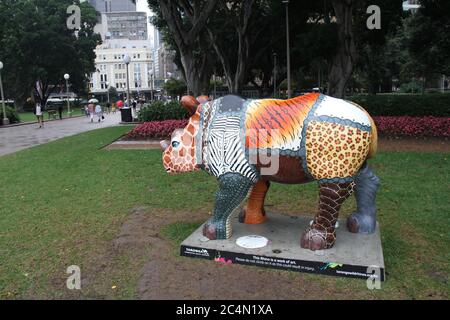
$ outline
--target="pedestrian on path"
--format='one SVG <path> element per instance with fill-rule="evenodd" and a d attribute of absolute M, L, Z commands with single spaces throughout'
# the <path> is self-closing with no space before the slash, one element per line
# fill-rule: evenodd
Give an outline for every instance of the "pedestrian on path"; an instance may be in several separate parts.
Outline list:
<path fill-rule="evenodd" d="M 58 109 L 59 119 L 62 120 L 63 106 L 61 103 L 59 106 L 58 104 Z"/>
<path fill-rule="evenodd" d="M 88 106 L 88 110 L 90 118 L 90 122 L 92 123 L 94 118 L 95 107 L 93 103 L 89 103 Z"/>
<path fill-rule="evenodd" d="M 35 105 L 34 110 L 34 114 L 36 115 L 39 126 L 39 128 L 43 128 L 44 124 L 43 108 L 40 102 L 36 102 Z"/>
<path fill-rule="evenodd" d="M 102 108 L 100 104 L 97 104 L 95 108 L 95 112 L 98 118 L 98 122 L 100 123 L 103 118 L 104 120 Z"/>

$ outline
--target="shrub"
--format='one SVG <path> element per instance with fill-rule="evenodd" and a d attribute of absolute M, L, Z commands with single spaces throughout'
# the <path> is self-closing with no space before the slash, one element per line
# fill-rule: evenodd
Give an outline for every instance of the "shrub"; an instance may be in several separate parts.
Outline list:
<path fill-rule="evenodd" d="M 408 82 L 410 83 L 405 83 L 400 86 L 400 92 L 405 93 L 420 93 L 422 90 L 422 85 L 418 82 Z"/>
<path fill-rule="evenodd" d="M 172 132 L 176 129 L 183 128 L 187 125 L 188 121 L 186 118 L 182 120 L 174 120 L 158 121 L 146 122 L 142 124 L 137 126 L 126 135 L 125 139 L 130 140 L 144 140 L 154 138 L 166 138 L 171 136 Z"/>
<path fill-rule="evenodd" d="M 411 117 L 407 116 L 399 117 L 391 117 L 379 116 L 373 118 L 377 126 L 380 136 L 397 137 L 427 137 L 450 138 L 450 117 L 443 118 L 431 117 Z"/>
<path fill-rule="evenodd" d="M 157 101 L 147 106 L 140 109 L 139 116 L 139 121 L 144 122 L 149 121 L 153 121 L 176 120 L 187 119 L 189 116 L 188 112 L 176 101 L 165 103 L 161 101 Z"/>
<path fill-rule="evenodd" d="M 20 122 L 20 119 L 17 113 L 14 109 L 10 107 L 6 107 L 6 115 L 10 122 L 10 124 L 16 123 Z M 2 125 L 2 120 L 4 117 L 3 113 L 3 109 L 0 104 L 0 125 Z"/>
<path fill-rule="evenodd" d="M 390 95 L 364 95 L 351 97 L 348 99 L 360 105 L 373 116 L 417 116 L 421 117 L 425 116 L 446 117 L 450 117 L 450 94 L 435 94 L 413 95 L 400 95 L 392 94 Z"/>
<path fill-rule="evenodd" d="M 407 116 L 399 117 L 379 116 L 374 118 L 380 136 L 391 137 L 415 137 L 419 138 L 424 137 L 450 138 L 450 117 L 443 118 L 431 117 L 411 117 Z M 125 139 L 130 140 L 145 140 L 155 138 L 166 138 L 170 136 L 175 129 L 184 128 L 188 122 L 187 118 L 182 120 L 171 120 L 146 122 L 136 127 L 126 135 Z"/>

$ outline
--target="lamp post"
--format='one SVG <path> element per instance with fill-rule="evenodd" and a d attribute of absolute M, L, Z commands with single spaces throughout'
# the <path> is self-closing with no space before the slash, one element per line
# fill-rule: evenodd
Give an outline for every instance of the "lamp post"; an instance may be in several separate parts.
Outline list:
<path fill-rule="evenodd" d="M 150 75 L 150 80 L 151 78 L 150 82 L 151 96 L 151 102 L 153 102 L 154 98 L 154 92 L 153 94 L 154 86 L 154 76 L 153 71 Z"/>
<path fill-rule="evenodd" d="M 213 98 L 215 101 L 217 94 L 217 90 L 216 79 L 216 75 L 214 70 L 213 79 L 214 88 L 213 91 Z"/>
<path fill-rule="evenodd" d="M 109 86 L 109 82 L 106 82 L 107 92 L 107 99 L 108 103 L 110 103 L 110 99 Z"/>
<path fill-rule="evenodd" d="M 273 54 L 274 63 L 273 78 L 273 93 L 275 98 L 277 97 L 276 86 L 277 67 L 277 54 L 275 51 Z"/>
<path fill-rule="evenodd" d="M 288 11 L 289 4 L 289 0 L 284 0 L 282 1 L 286 6 L 286 31 L 287 53 L 286 51 L 287 57 L 287 93 L 288 99 L 291 98 L 291 83 L 290 64 L 290 55 L 289 26 L 289 9 Z"/>
<path fill-rule="evenodd" d="M 9 123 L 9 119 L 7 118 L 6 111 L 5 101 L 3 87 L 1 75 L 1 72 L 3 68 L 3 64 L 0 60 L 0 89 L 2 102 L 3 114 L 3 125 L 8 125 Z"/>
<path fill-rule="evenodd" d="M 127 72 L 126 77 L 127 75 L 127 95 L 128 107 L 130 107 L 130 101 L 131 103 L 130 97 L 130 93 L 129 76 L 129 65 L 131 61 L 130 55 L 126 54 L 123 60 L 123 61 L 126 65 Z"/>
<path fill-rule="evenodd" d="M 67 102 L 68 112 L 68 116 L 71 117 L 70 106 L 69 97 L 69 93 L 68 80 L 70 79 L 70 75 L 65 73 L 64 78 L 66 81 L 66 86 Z"/>

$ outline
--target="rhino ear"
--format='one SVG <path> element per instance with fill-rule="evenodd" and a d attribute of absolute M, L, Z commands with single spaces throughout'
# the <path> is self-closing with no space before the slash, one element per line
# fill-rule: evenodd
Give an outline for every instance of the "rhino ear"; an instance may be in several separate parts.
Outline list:
<path fill-rule="evenodd" d="M 202 104 L 211 100 L 209 97 L 210 96 L 202 95 L 196 98 L 196 100 L 201 104 Z"/>
<path fill-rule="evenodd" d="M 190 115 L 191 115 L 195 114 L 197 107 L 200 103 L 192 96 L 183 96 L 181 100 L 181 103 L 183 107 L 187 109 Z"/>

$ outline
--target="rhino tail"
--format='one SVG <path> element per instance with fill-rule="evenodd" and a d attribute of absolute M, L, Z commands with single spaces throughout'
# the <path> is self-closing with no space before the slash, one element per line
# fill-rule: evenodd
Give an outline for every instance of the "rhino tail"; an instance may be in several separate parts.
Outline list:
<path fill-rule="evenodd" d="M 368 115 L 370 120 L 371 126 L 371 130 L 370 143 L 369 152 L 367 158 L 367 159 L 374 158 L 377 152 L 378 138 L 377 128 L 373 118 Z"/>

